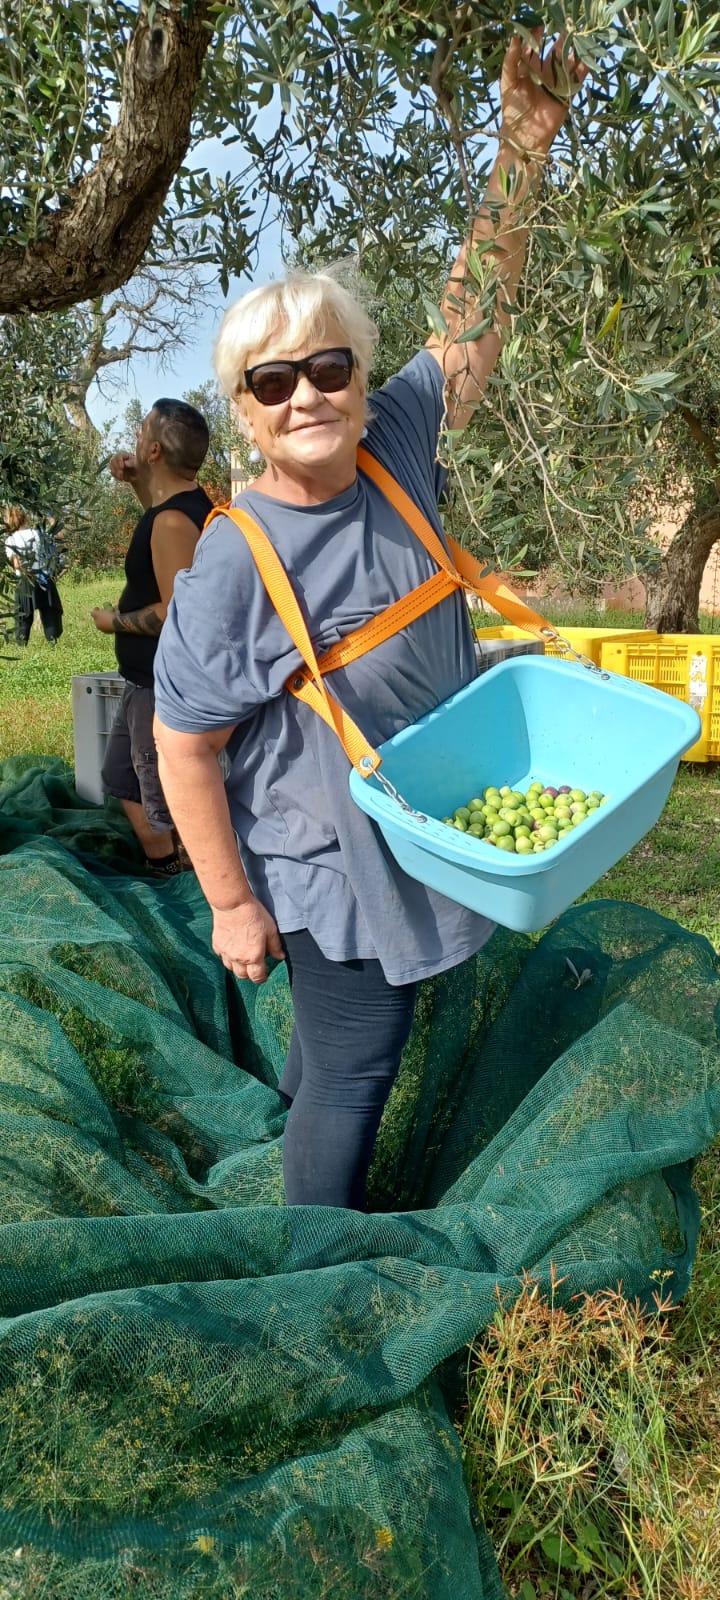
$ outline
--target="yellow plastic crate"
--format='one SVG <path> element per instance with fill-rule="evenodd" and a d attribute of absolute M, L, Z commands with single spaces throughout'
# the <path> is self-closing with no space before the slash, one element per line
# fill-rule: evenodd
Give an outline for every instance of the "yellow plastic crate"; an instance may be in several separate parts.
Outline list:
<path fill-rule="evenodd" d="M 617 638 L 606 641 L 602 648 L 601 665 L 606 669 L 657 688 L 689 703 L 702 718 L 702 730 L 699 739 L 683 756 L 684 761 L 707 762 L 720 761 L 720 638 L 707 635 L 682 635 L 666 634 L 643 640 L 637 636 L 624 641 Z"/>
<path fill-rule="evenodd" d="M 657 634 L 648 630 L 623 630 L 595 627 L 583 628 L 558 625 L 558 631 L 578 653 L 586 656 L 600 667 L 602 648 L 606 642 L 614 640 L 635 641 L 651 641 L 658 638 Z M 528 636 L 524 630 L 515 625 L 499 625 L 495 627 L 474 629 L 478 639 L 520 639 Z M 545 641 L 545 655 L 557 657 L 562 654 L 550 641 Z"/>

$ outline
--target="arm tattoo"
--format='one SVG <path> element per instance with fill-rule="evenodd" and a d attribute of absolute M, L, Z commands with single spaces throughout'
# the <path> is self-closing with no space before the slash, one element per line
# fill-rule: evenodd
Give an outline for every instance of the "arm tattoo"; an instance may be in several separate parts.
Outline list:
<path fill-rule="evenodd" d="M 164 621 L 150 606 L 137 611 L 122 613 L 116 610 L 113 613 L 113 632 L 124 632 L 151 637 L 158 637 Z"/>

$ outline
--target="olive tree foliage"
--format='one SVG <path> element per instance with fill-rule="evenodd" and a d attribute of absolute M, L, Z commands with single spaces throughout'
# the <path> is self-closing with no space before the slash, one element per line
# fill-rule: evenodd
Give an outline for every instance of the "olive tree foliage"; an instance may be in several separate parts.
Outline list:
<path fill-rule="evenodd" d="M 65 362 L 75 354 L 73 317 L 67 315 L 50 319 L 39 342 L 32 322 L 26 318 L 7 318 L 0 320 L 0 512 L 12 505 L 22 505 L 36 526 L 48 528 L 58 517 L 58 495 L 77 467 L 72 435 L 63 406 L 57 395 L 57 380 L 62 376 Z M 0 522 L 0 639 L 8 640 L 14 628 L 15 577 L 5 549 L 5 527 Z"/>
<path fill-rule="evenodd" d="M 118 288 L 139 265 L 174 257 L 218 269 L 221 282 L 257 266 L 268 221 L 279 217 L 288 249 L 312 229 L 314 249 L 327 259 L 348 256 L 382 290 L 404 280 L 418 285 L 429 325 L 438 328 L 435 240 L 455 246 L 478 210 L 496 147 L 499 67 L 511 31 L 545 23 L 592 69 L 526 212 L 532 241 L 511 332 L 474 425 L 464 438 L 443 441 L 454 475 L 453 514 L 479 550 L 498 563 L 554 564 L 571 581 L 591 588 L 610 573 L 655 566 L 658 585 L 667 572 L 648 536 L 638 477 L 666 473 L 670 417 L 694 445 L 717 358 L 720 171 L 715 155 L 720 69 L 720 15 L 707 0 L 548 0 L 531 13 L 491 0 L 334 0 L 135 0 L 25 0 L 20 11 L 0 0 L 7 51 L 0 73 L 0 313 L 58 310 Z M 465 338 L 480 337 L 494 317 L 497 259 L 487 247 L 469 256 Z M 684 591 L 685 626 L 690 618 L 698 542 L 713 532 L 703 507 L 682 533 L 669 588 Z M 199 167 L 196 146 L 211 137 L 228 148 L 227 173 L 218 179 Z"/>
<path fill-rule="evenodd" d="M 79 356 L 81 345 L 75 320 L 70 312 L 38 320 L 9 316 L 0 320 L 0 500 L 4 505 L 21 504 L 41 526 L 54 518 L 66 499 L 71 499 L 83 474 L 76 432 L 69 424 L 63 399 L 65 384 Z"/>
<path fill-rule="evenodd" d="M 7 317 L 0 319 L 0 508 L 20 504 L 35 527 L 61 535 L 65 562 L 70 569 L 81 564 L 107 568 L 115 523 L 110 476 L 101 470 L 110 453 L 107 443 L 94 432 L 76 427 L 69 416 L 67 397 L 84 354 L 84 326 L 72 311 L 36 317 Z M 13 582 L 6 567 L 4 544 L 0 536 L 0 577 L 9 594 Z"/>
<path fill-rule="evenodd" d="M 157 393 L 163 390 L 163 368 L 191 329 L 201 285 L 194 267 L 168 274 L 138 273 L 123 290 L 62 312 L 0 318 L 0 506 L 20 503 L 37 526 L 62 525 L 65 560 L 69 569 L 108 569 L 123 556 L 132 527 L 127 500 L 106 470 L 112 451 L 107 429 L 96 429 L 87 410 L 87 391 L 96 377 L 106 393 L 136 353 L 153 353 L 157 361 Z M 0 568 L 5 567 L 3 543 L 0 538 Z M 13 582 L 7 569 L 2 582 L 9 588 Z"/>

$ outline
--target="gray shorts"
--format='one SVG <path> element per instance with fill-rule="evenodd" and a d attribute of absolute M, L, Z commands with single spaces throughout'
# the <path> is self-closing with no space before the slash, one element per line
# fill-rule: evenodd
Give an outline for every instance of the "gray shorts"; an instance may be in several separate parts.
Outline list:
<path fill-rule="evenodd" d="M 153 737 L 154 693 L 152 689 L 127 683 L 116 719 L 110 733 L 102 769 L 102 780 L 105 793 L 118 799 L 140 804 L 151 828 L 159 833 L 169 830 L 172 824 L 158 774 L 157 753 Z"/>

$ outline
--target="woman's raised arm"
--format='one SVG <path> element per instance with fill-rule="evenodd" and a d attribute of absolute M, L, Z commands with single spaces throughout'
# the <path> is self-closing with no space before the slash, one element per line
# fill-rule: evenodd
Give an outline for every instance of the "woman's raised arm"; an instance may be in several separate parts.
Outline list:
<path fill-rule="evenodd" d="M 539 182 L 550 147 L 566 117 L 572 96 L 588 72 L 571 51 L 564 63 L 562 37 L 543 55 L 543 30 L 535 30 L 536 50 L 515 35 L 506 51 L 501 78 L 501 122 L 498 153 L 485 196 L 470 233 L 452 269 L 441 307 L 449 332 L 443 340 L 433 333 L 426 344 L 441 365 L 448 385 L 447 423 L 451 429 L 462 429 L 469 420 L 498 358 L 504 329 L 511 319 L 506 307 L 515 302 L 526 251 L 528 230 L 523 219 L 527 197 Z M 497 276 L 496 304 L 491 326 L 476 339 L 457 344 L 457 336 L 471 328 L 481 317 L 467 264 L 468 251 L 492 240 Z M 508 170 L 515 168 L 515 182 L 506 196 L 503 192 L 499 169 Z"/>

